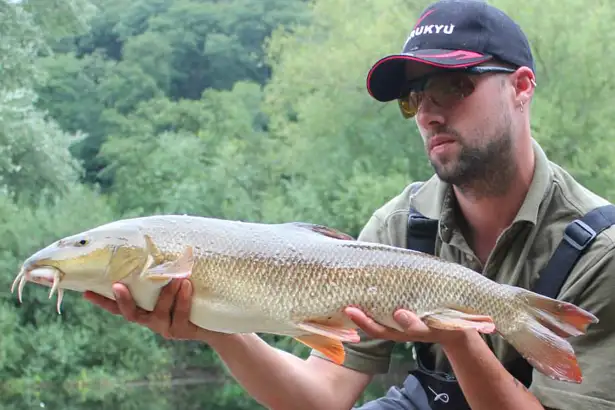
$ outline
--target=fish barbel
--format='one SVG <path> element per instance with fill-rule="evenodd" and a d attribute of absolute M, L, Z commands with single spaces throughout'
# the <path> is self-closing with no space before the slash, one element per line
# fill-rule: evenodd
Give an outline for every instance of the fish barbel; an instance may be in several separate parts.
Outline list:
<path fill-rule="evenodd" d="M 589 324 L 599 322 L 595 316 L 570 303 L 549 298 L 524 289 L 491 281 L 475 271 L 427 254 L 381 244 L 362 242 L 331 228 L 315 224 L 296 222 L 274 224 L 254 223 L 193 216 L 157 215 L 116 221 L 61 239 L 38 251 L 25 261 L 10 290 L 17 288 L 20 302 L 25 283 L 29 281 L 51 287 L 49 297 L 58 292 L 57 308 L 59 313 L 64 289 L 80 292 L 89 290 L 113 299 L 112 284 L 121 281 L 129 288 L 138 306 L 150 311 L 154 308 L 161 288 L 176 278 L 190 278 L 194 288 L 190 321 L 202 328 L 224 333 L 267 333 L 289 336 L 321 352 L 338 364 L 345 358 L 342 343 L 360 342 L 357 326 L 342 312 L 348 306 L 358 307 L 380 324 L 403 331 L 393 317 L 395 310 L 402 308 L 415 312 L 429 327 L 443 329 L 473 329 L 483 333 L 499 333 L 536 369 L 554 379 L 580 383 L 582 377 L 573 348 L 565 338 L 584 334 Z"/>

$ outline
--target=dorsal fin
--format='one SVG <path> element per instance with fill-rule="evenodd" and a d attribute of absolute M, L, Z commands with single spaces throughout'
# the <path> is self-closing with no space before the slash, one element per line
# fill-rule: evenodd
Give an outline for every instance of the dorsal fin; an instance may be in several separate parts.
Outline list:
<path fill-rule="evenodd" d="M 327 226 L 305 222 L 291 222 L 288 224 L 298 227 L 310 230 L 317 233 L 336 239 L 345 240 L 349 240 L 353 241 L 356 239 L 351 236 L 343 232 Z"/>

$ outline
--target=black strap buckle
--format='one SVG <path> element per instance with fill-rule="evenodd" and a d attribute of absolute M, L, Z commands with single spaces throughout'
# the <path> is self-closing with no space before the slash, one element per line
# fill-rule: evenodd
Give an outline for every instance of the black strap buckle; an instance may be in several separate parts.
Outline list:
<path fill-rule="evenodd" d="M 568 225 L 565 230 L 563 239 L 571 246 L 580 251 L 583 251 L 595 238 L 597 234 L 595 230 L 581 220 L 577 219 Z"/>

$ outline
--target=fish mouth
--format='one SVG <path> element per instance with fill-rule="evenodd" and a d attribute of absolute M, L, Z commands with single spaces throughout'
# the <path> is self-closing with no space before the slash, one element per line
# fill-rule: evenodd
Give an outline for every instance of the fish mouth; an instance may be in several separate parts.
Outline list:
<path fill-rule="evenodd" d="M 11 293 L 14 293 L 16 286 L 18 291 L 18 298 L 20 303 L 22 303 L 23 290 L 27 282 L 31 282 L 51 288 L 49 294 L 49 299 L 51 299 L 53 295 L 57 290 L 57 300 L 56 309 L 59 315 L 60 314 L 64 291 L 59 285 L 65 274 L 59 269 L 52 266 L 32 266 L 34 267 L 22 268 L 11 286 Z"/>

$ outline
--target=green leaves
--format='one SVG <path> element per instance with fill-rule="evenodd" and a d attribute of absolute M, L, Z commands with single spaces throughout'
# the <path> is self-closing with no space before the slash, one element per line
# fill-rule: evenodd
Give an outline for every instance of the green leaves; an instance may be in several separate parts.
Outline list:
<path fill-rule="evenodd" d="M 0 283 L 5 295 L 0 304 L 0 373 L 0 394 L 8 406 L 89 407 L 151 409 L 216 407 L 255 408 L 255 403 L 226 373 L 216 354 L 200 343 L 166 342 L 141 326 L 128 323 L 89 304 L 77 294 L 67 293 L 62 316 L 58 316 L 43 287 L 27 286 L 23 306 L 7 291 L 24 257 L 59 237 L 122 217 L 160 213 L 182 213 L 267 222 L 304 221 L 325 224 L 357 236 L 372 212 L 415 180 L 428 178 L 432 174 L 415 122 L 402 119 L 395 103 L 381 104 L 369 97 L 364 83 L 371 64 L 387 54 L 398 52 L 427 1 L 412 2 L 357 0 L 235 0 L 229 1 L 157 0 L 153 1 L 79 0 L 42 2 L 37 0 L 19 5 L 1 2 L 0 29 L 0 195 Z M 610 80 L 613 4 L 601 0 L 589 8 L 581 0 L 566 0 L 564 7 L 552 0 L 522 6 L 511 0 L 498 0 L 493 3 L 510 13 L 528 34 L 537 60 L 538 89 L 531 105 L 533 136 L 543 145 L 548 155 L 600 195 L 615 199 L 612 86 Z M 196 373 L 206 385 L 193 388 L 168 387 L 171 373 L 187 378 Z M 303 356 L 306 348 L 287 338 L 267 337 L 268 343 Z M 365 395 L 366 399 L 381 393 L 381 388 Z M 155 382 L 151 390 L 138 389 Z"/>
<path fill-rule="evenodd" d="M 261 145 L 266 137 L 259 128 L 259 109 L 261 90 L 257 84 L 237 83 L 232 91 L 207 91 L 201 101 L 185 101 L 175 104 L 167 100 L 153 101 L 149 104 L 142 104 L 137 112 L 127 121 L 118 122 L 116 134 L 123 137 L 112 137 L 103 147 L 101 154 L 105 161 L 110 164 L 103 172 L 102 177 L 114 179 L 113 191 L 111 195 L 120 213 L 149 212 L 163 212 L 186 213 L 236 218 L 258 218 L 259 207 L 258 203 L 266 166 L 259 155 L 266 154 Z M 134 124 L 144 124 L 141 128 Z"/>
<path fill-rule="evenodd" d="M 77 137 L 64 132 L 52 121 L 46 119 L 43 113 L 33 106 L 35 97 L 31 90 L 25 88 L 12 91 L 0 92 L 0 187 L 5 194 L 32 200 L 43 197 L 48 193 L 55 193 L 66 190 L 68 186 L 75 182 L 79 175 L 79 165 L 69 152 L 70 144 L 76 141 Z"/>
<path fill-rule="evenodd" d="M 578 0 L 567 0 L 565 10 L 558 12 L 552 11 L 561 4 L 552 0 L 534 3 L 529 7 L 519 8 L 514 2 L 502 0 L 495 3 L 517 18 L 530 39 L 537 64 L 537 89 L 531 109 L 534 135 L 543 146 L 552 160 L 562 165 L 574 176 L 600 195 L 613 200 L 615 196 L 615 170 L 612 159 L 615 154 L 615 132 L 610 120 L 615 117 L 615 108 L 611 102 L 613 89 L 609 67 L 615 63 L 615 56 L 610 52 L 615 36 L 610 26 L 615 13 L 613 5 L 607 2 L 597 2 L 589 8 L 585 2 Z"/>
<path fill-rule="evenodd" d="M 230 90 L 238 80 L 264 84 L 271 73 L 264 63 L 263 41 L 277 25 L 304 20 L 306 6 L 302 1 L 258 0 L 235 0 L 227 2 L 186 0 L 141 0 L 129 3 L 112 0 L 96 1 L 99 12 L 89 21 L 90 31 L 54 41 L 54 48 L 58 53 L 44 61 L 48 79 L 37 82 L 41 100 L 38 106 L 49 111 L 66 130 L 79 130 L 85 134 L 85 139 L 72 150 L 84 163 L 87 182 L 109 185 L 112 181 L 98 179 L 97 174 L 103 164 L 96 155 L 108 136 L 116 132 L 106 121 L 114 122 L 118 115 L 127 117 L 136 112 L 141 104 L 164 98 L 174 101 L 201 99 L 203 92 L 209 89 Z"/>

